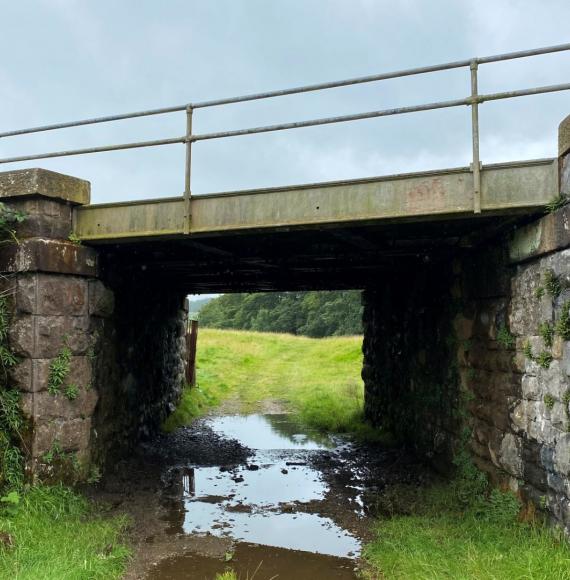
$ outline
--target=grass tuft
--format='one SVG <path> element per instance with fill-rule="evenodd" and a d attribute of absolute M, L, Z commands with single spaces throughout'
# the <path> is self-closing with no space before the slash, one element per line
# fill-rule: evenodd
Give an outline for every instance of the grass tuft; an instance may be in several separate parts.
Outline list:
<path fill-rule="evenodd" d="M 554 198 L 546 204 L 545 208 L 548 213 L 552 213 L 556 211 L 565 205 L 566 205 L 567 201 L 566 197 L 562 194 Z"/>
<path fill-rule="evenodd" d="M 502 346 L 507 349 L 511 349 L 515 347 L 515 338 L 503 324 L 499 329 L 497 333 L 496 339 L 498 343 Z"/>
<path fill-rule="evenodd" d="M 226 571 L 222 573 L 218 573 L 215 578 L 215 580 L 238 580 L 238 578 L 237 574 L 233 571 Z"/>
<path fill-rule="evenodd" d="M 547 292 L 551 297 L 555 298 L 559 296 L 562 291 L 563 287 L 562 283 L 559 277 L 551 270 L 547 270 L 543 275 L 544 285 Z"/>

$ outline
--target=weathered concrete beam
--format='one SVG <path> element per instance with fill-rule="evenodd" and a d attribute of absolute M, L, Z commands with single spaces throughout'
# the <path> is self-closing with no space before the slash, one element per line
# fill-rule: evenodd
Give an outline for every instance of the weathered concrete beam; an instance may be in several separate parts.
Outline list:
<path fill-rule="evenodd" d="M 550 214 L 549 214 L 534 222 L 518 229 L 514 233 L 509 245 L 509 255 L 512 263 L 520 262 L 570 247 L 570 206 L 565 206 Z M 561 196 L 568 198 L 570 194 L 570 115 L 562 121 L 559 127 L 559 156 L 557 163 L 559 174 L 559 187 L 555 197 Z"/>
<path fill-rule="evenodd" d="M 396 221 L 444 220 L 450 217 L 473 216 L 472 174 L 468 168 L 446 170 L 356 180 L 196 196 L 192 200 L 192 222 L 190 235 L 227 234 L 238 231 L 257 230 L 267 231 L 291 228 L 315 228 L 333 224 L 357 224 Z M 123 239 L 156 239 L 182 235 L 184 231 L 184 210 L 182 197 L 141 202 L 94 205 L 75 209 L 76 234 L 83 240 L 108 241 Z M 485 166 L 482 172 L 482 215 L 534 212 L 558 195 L 558 169 L 553 159 Z"/>

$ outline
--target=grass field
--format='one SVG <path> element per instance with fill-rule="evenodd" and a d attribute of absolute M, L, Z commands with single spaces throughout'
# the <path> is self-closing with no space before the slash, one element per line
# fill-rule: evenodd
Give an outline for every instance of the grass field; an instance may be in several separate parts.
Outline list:
<path fill-rule="evenodd" d="M 18 503 L 4 504 L 0 514 L 0 578 L 15 580 L 112 580 L 122 577 L 130 551 L 120 542 L 127 522 L 124 518 L 103 519 L 94 512 L 94 507 L 83 498 L 65 487 L 40 487 L 31 488 L 20 497 Z"/>
<path fill-rule="evenodd" d="M 245 413 L 255 410 L 262 401 L 270 399 L 282 402 L 302 423 L 323 431 L 342 432 L 354 432 L 369 436 L 372 432 L 362 422 L 363 400 L 363 385 L 360 375 L 362 364 L 362 337 L 355 336 L 314 339 L 293 335 L 226 330 L 200 329 L 197 356 L 197 388 L 186 391 L 181 405 L 164 426 L 168 430 L 189 422 L 194 417 L 230 398 L 238 403 L 238 408 Z"/>

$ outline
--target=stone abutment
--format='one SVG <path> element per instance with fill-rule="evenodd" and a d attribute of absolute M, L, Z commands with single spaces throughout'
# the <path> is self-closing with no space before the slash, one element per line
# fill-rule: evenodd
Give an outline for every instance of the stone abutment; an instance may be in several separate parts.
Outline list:
<path fill-rule="evenodd" d="M 102 468 L 110 457 L 127 451 L 136 441 L 157 431 L 162 420 L 173 410 L 181 391 L 184 373 L 185 323 L 184 296 L 161 289 L 144 277 L 121 277 L 121 264 L 108 262 L 96 248 L 87 247 L 74 240 L 72 225 L 73 205 L 88 203 L 90 190 L 89 182 L 41 170 L 24 170 L 2 175 L 0 190 L 3 201 L 13 209 L 24 212 L 27 219 L 16 229 L 17 243 L 5 244 L 0 251 L 3 291 L 7 295 L 11 313 L 9 343 L 18 363 L 10 370 L 9 387 L 21 390 L 21 404 L 26 426 L 23 432 L 27 479 L 79 481 L 87 479 Z"/>
<path fill-rule="evenodd" d="M 477 465 L 497 482 L 508 485 L 570 530 L 570 208 L 561 204 L 570 193 L 570 116 L 560 126 L 559 154 L 561 198 L 549 214 L 481 246 L 461 251 L 451 259 L 429 261 L 411 271 L 396 271 L 376 286 L 370 286 L 363 295 L 365 336 L 363 377 L 365 384 L 365 412 L 369 420 L 384 428 L 444 469 L 451 467 L 453 458 L 464 445 L 471 451 Z"/>

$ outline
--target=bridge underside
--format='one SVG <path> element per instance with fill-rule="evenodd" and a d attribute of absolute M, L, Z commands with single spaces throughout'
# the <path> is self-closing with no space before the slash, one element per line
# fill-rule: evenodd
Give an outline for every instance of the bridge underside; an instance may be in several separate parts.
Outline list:
<path fill-rule="evenodd" d="M 432 222 L 358 226 L 289 231 L 256 232 L 230 236 L 209 236 L 131 244 L 125 243 L 107 246 L 102 256 L 104 270 L 122 276 L 144 278 L 145 283 L 193 293 L 206 293 L 246 291 L 351 289 L 381 284 L 383 276 L 393 276 L 395 272 L 435 261 L 446 260 L 468 248 L 478 245 L 502 233 L 528 218 L 528 213 L 524 216 L 475 217 Z"/>
<path fill-rule="evenodd" d="M 190 232 L 185 234 L 185 206 L 182 198 L 77 207 L 75 211 L 75 232 L 87 244 L 104 244 L 103 261 L 108 270 L 144 277 L 150 284 L 164 285 L 187 292 L 205 293 L 216 292 L 358 288 L 379 282 L 385 272 L 452 255 L 463 248 L 472 247 L 541 212 L 546 204 L 558 195 L 558 163 L 549 159 L 484 166 L 482 172 L 481 214 L 473 213 L 473 174 L 466 168 L 338 182 L 198 196 L 192 198 Z"/>

